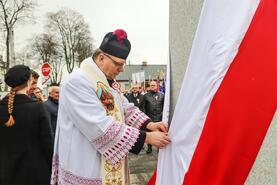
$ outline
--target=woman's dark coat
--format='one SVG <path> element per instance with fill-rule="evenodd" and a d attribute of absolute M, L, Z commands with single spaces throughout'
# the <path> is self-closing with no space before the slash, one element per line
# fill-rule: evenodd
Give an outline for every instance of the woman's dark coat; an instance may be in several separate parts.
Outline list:
<path fill-rule="evenodd" d="M 15 96 L 13 115 L 16 124 L 11 127 L 6 127 L 4 123 L 8 120 L 7 101 L 7 97 L 0 101 L 0 185 L 50 185 L 51 164 L 53 149 L 53 137 L 50 128 L 50 122 L 45 109 L 42 103 L 30 99 L 27 95 L 20 94 Z"/>

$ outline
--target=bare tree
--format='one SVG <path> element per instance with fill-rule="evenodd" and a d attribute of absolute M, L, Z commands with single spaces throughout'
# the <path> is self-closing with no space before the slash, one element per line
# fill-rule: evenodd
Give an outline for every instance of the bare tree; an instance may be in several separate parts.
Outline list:
<path fill-rule="evenodd" d="M 30 66 L 30 61 L 32 58 L 32 53 L 30 52 L 28 47 L 24 47 L 21 51 L 16 53 L 16 64 L 21 64 L 25 65 Z"/>
<path fill-rule="evenodd" d="M 0 0 L 0 27 L 3 28 L 6 33 L 5 43 L 6 47 L 6 64 L 4 68 L 4 71 L 10 68 L 10 60 L 11 36 L 13 29 L 17 23 L 22 23 L 30 18 L 32 14 L 32 11 L 36 5 L 33 1 L 34 0 Z M 5 86 L 5 91 L 9 90 L 7 85 L 5 85 Z"/>
<path fill-rule="evenodd" d="M 52 35 L 48 33 L 44 33 L 36 36 L 34 38 L 31 45 L 34 55 L 39 55 L 40 61 L 43 61 L 40 63 L 47 62 L 51 65 L 51 72 L 50 77 L 51 83 L 60 83 L 61 79 L 62 63 L 62 53 L 59 49 L 59 46 L 57 42 L 56 43 L 57 38 L 56 38 Z"/>
<path fill-rule="evenodd" d="M 54 56 L 58 54 L 58 44 L 56 43 L 53 35 L 47 33 L 43 33 L 43 34 L 38 35 L 34 37 L 34 39 L 32 43 L 32 48 L 35 53 L 36 51 L 36 54 L 39 54 L 42 61 L 48 61 Z"/>
<path fill-rule="evenodd" d="M 80 66 L 81 62 L 86 58 L 92 54 L 93 49 L 93 45 L 91 43 L 93 42 L 91 38 L 89 37 L 85 38 L 85 36 L 82 40 L 81 38 L 80 40 L 76 46 L 76 51 L 78 55 L 77 57 L 78 66 Z"/>
<path fill-rule="evenodd" d="M 56 56 L 52 61 L 50 64 L 51 64 L 51 73 L 50 77 L 51 83 L 55 83 L 60 84 L 62 77 L 62 73 L 63 75 L 62 70 L 63 66 L 64 66 L 62 62 L 63 57 L 60 55 L 61 56 Z"/>
<path fill-rule="evenodd" d="M 25 21 L 31 18 L 32 12 L 36 5 L 33 0 L 0 0 L 0 23 L 6 33 L 5 43 L 6 47 L 6 67 L 4 68 L 8 69 L 10 66 L 10 45 L 11 43 L 10 38 L 11 32 L 16 24 L 19 22 L 23 23 Z"/>
<path fill-rule="evenodd" d="M 51 32 L 57 34 L 59 37 L 58 41 L 61 41 L 61 45 L 68 72 L 71 73 L 75 65 L 79 65 L 84 54 L 88 54 L 88 50 L 92 49 L 92 38 L 90 37 L 90 33 L 88 24 L 84 20 L 83 16 L 77 12 L 69 9 L 62 9 L 57 12 L 48 14 L 48 22 L 47 26 Z"/>

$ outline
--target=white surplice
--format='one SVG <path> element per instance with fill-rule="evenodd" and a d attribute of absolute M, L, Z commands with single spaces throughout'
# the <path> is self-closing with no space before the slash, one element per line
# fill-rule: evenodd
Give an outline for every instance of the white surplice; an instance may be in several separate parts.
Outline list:
<path fill-rule="evenodd" d="M 136 142 L 139 136 L 139 130 L 149 118 L 142 112 L 117 91 L 109 87 L 115 101 L 121 101 L 125 119 L 125 124 L 120 124 L 113 116 L 108 116 L 106 110 L 97 96 L 96 91 L 89 78 L 80 68 L 72 73 L 68 77 L 61 86 L 60 92 L 59 107 L 53 161 L 51 185 L 57 184 L 64 185 L 102 185 L 101 168 L 101 154 L 112 163 L 116 163 L 125 157 L 131 148 Z M 93 58 L 89 58 L 83 61 L 90 68 L 96 71 L 100 75 L 104 75 L 92 59 Z"/>

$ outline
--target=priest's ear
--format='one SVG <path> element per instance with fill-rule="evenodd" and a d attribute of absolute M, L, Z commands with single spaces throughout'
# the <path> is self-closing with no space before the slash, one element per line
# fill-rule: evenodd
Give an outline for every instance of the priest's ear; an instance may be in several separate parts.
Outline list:
<path fill-rule="evenodd" d="M 99 56 L 99 60 L 102 61 L 103 61 L 104 57 L 105 57 L 103 53 L 100 53 Z"/>
<path fill-rule="evenodd" d="M 105 57 L 103 53 L 100 53 L 97 58 L 96 61 L 97 59 L 96 63 L 97 61 L 98 65 L 102 66 L 104 63 L 104 59 Z"/>

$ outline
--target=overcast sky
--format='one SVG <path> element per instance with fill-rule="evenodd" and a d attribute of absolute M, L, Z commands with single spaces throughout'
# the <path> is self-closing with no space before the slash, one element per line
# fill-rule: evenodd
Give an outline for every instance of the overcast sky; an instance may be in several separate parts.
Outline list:
<path fill-rule="evenodd" d="M 127 33 L 132 45 L 132 49 L 129 58 L 132 64 L 139 64 L 145 60 L 150 64 L 166 64 L 168 48 L 169 4 L 167 0 L 37 0 L 39 6 L 35 14 L 38 17 L 36 25 L 23 25 L 17 26 L 15 30 L 16 50 L 22 49 L 26 43 L 27 39 L 32 37 L 35 34 L 42 33 L 44 29 L 43 26 L 45 22 L 45 16 L 47 12 L 55 12 L 63 7 L 67 7 L 77 11 L 83 15 L 90 28 L 94 42 L 93 44 L 97 47 L 99 46 L 105 34 L 118 28 L 124 29 Z"/>

